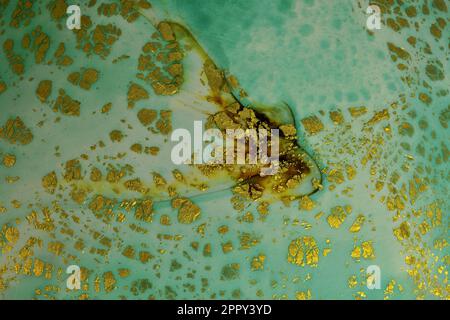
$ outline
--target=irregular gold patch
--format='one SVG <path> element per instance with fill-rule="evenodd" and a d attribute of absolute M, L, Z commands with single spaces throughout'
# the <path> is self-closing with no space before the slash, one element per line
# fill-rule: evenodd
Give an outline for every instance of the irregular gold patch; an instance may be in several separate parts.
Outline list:
<path fill-rule="evenodd" d="M 48 252 L 55 254 L 56 256 L 60 256 L 63 252 L 63 250 L 65 246 L 64 244 L 58 241 L 48 242 Z"/>
<path fill-rule="evenodd" d="M 95 54 L 104 59 L 110 54 L 112 45 L 118 40 L 122 33 L 121 29 L 112 24 L 100 25 L 96 25 L 92 31 L 92 22 L 89 16 L 83 15 L 81 18 L 81 29 L 77 30 L 74 30 L 77 38 L 77 48 L 81 49 L 88 55 Z"/>
<path fill-rule="evenodd" d="M 102 114 L 108 113 L 111 109 L 112 107 L 112 103 L 110 102 L 102 106 L 101 111 Z"/>
<path fill-rule="evenodd" d="M 97 168 L 95 167 L 91 169 L 90 176 L 90 180 L 94 182 L 96 182 L 100 181 L 102 177 L 102 172 Z"/>
<path fill-rule="evenodd" d="M 200 208 L 190 200 L 185 198 L 177 198 L 172 201 L 172 207 L 176 209 L 177 208 L 179 209 L 177 219 L 178 217 L 178 222 L 184 224 L 190 224 L 197 220 L 200 216 Z"/>
<path fill-rule="evenodd" d="M 143 263 L 145 264 L 146 263 L 151 259 L 153 258 L 153 255 L 146 251 L 140 251 L 139 254 L 139 260 Z"/>
<path fill-rule="evenodd" d="M 225 78 L 223 72 L 223 71 L 216 67 L 214 63 L 211 59 L 207 59 L 204 64 L 203 69 L 206 75 L 210 89 L 215 93 L 217 93 L 221 90 L 225 83 Z"/>
<path fill-rule="evenodd" d="M 35 17 L 35 12 L 34 12 L 32 7 L 33 5 L 33 1 L 17 1 L 17 3 L 12 15 L 10 23 L 10 26 L 17 28 L 19 28 L 22 22 L 23 22 L 24 26 L 28 26 L 30 22 L 33 17 Z"/>
<path fill-rule="evenodd" d="M 130 259 L 134 259 L 135 253 L 135 251 L 133 247 L 132 246 L 128 246 L 122 251 L 122 255 Z"/>
<path fill-rule="evenodd" d="M 77 85 L 81 88 L 85 90 L 90 90 L 91 86 L 98 81 L 99 73 L 100 72 L 95 69 L 91 68 L 86 68 L 88 69 L 82 69 L 81 72 L 75 72 L 71 73 L 68 77 L 68 81 L 75 85 Z"/>
<path fill-rule="evenodd" d="M 151 124 L 156 118 L 157 116 L 157 112 L 155 111 L 156 110 L 143 108 L 138 112 L 137 116 L 142 125 L 147 126 Z"/>
<path fill-rule="evenodd" d="M 65 167 L 64 179 L 68 182 L 70 182 L 74 180 L 81 180 L 82 178 L 81 169 L 81 165 L 78 159 L 73 159 L 66 162 Z"/>
<path fill-rule="evenodd" d="M 124 184 L 125 188 L 131 191 L 134 191 L 139 192 L 143 194 L 147 193 L 149 189 L 144 187 L 144 186 L 140 179 L 138 178 L 134 178 L 136 179 L 131 179 L 124 182 Z"/>
<path fill-rule="evenodd" d="M 160 30 L 161 35 L 165 41 L 173 41 L 175 40 L 175 36 L 171 27 L 169 23 L 165 22 L 161 22 L 158 26 L 159 32 Z"/>
<path fill-rule="evenodd" d="M 307 196 L 302 196 L 300 199 L 300 208 L 304 210 L 310 211 L 311 210 L 315 207 L 315 202 Z"/>
<path fill-rule="evenodd" d="M 352 251 L 351 253 L 351 257 L 355 260 L 360 260 L 361 256 L 361 250 L 360 246 L 355 246 Z"/>
<path fill-rule="evenodd" d="M 173 95 L 177 93 L 179 89 L 179 87 L 174 84 L 168 83 L 170 84 L 166 84 L 161 82 L 159 82 L 156 81 L 152 83 L 153 91 L 154 89 L 155 94 L 160 95 Z"/>
<path fill-rule="evenodd" d="M 181 63 L 183 56 L 179 43 L 177 41 L 170 22 L 162 21 L 157 27 L 158 33 L 153 34 L 152 38 L 157 41 L 147 42 L 142 48 L 143 54 L 140 55 L 138 62 L 138 71 L 137 78 L 144 80 L 152 86 L 155 94 L 160 95 L 174 95 L 178 92 L 183 81 L 183 66 Z"/>
<path fill-rule="evenodd" d="M 251 263 L 251 269 L 252 271 L 263 270 L 264 268 L 264 264 L 266 257 L 265 255 L 261 254 L 260 255 L 253 257 Z"/>
<path fill-rule="evenodd" d="M 229 242 L 222 244 L 222 250 L 224 254 L 226 254 L 232 251 L 233 250 L 233 246 L 232 242 L 229 241 Z"/>
<path fill-rule="evenodd" d="M 73 59 L 66 55 L 64 55 L 65 51 L 65 45 L 62 41 L 58 46 L 57 50 L 55 51 L 54 56 L 57 60 L 57 65 L 62 66 L 67 66 L 72 64 L 73 63 Z"/>
<path fill-rule="evenodd" d="M 288 137 L 295 138 L 297 134 L 297 132 L 295 126 L 291 124 L 287 125 L 281 125 L 279 128 L 283 133 L 286 136 L 284 137 Z"/>
<path fill-rule="evenodd" d="M 388 120 L 389 118 L 389 113 L 388 109 L 383 109 L 382 111 L 376 112 L 370 120 L 365 123 L 368 125 L 373 125 L 383 120 Z"/>
<path fill-rule="evenodd" d="M 103 15 L 107 17 L 110 17 L 118 14 L 119 6 L 117 3 L 103 3 L 98 7 L 98 11 L 97 9 L 99 15 Z"/>
<path fill-rule="evenodd" d="M 66 0 L 54 0 L 56 1 L 52 1 L 48 6 L 52 19 L 57 20 L 61 19 L 62 18 L 66 15 L 66 11 L 68 6 L 65 1 Z"/>
<path fill-rule="evenodd" d="M 53 109 L 56 113 L 58 111 L 65 115 L 72 116 L 79 116 L 80 114 L 80 102 L 71 98 L 71 97 L 66 94 L 65 90 L 61 89 L 59 91 L 59 95 L 56 100 L 54 104 Z"/>
<path fill-rule="evenodd" d="M 45 102 L 46 102 L 51 93 L 52 89 L 52 81 L 50 80 L 44 80 L 40 81 L 36 90 L 36 94 L 40 101 L 44 103 Z"/>
<path fill-rule="evenodd" d="M 119 130 L 114 130 L 112 131 L 111 131 L 109 135 L 112 142 L 119 142 L 123 139 L 123 135 L 121 131 Z"/>
<path fill-rule="evenodd" d="M 79 188 L 75 187 L 71 190 L 70 195 L 72 199 L 72 200 L 78 204 L 82 204 L 85 200 L 87 196 L 86 190 Z"/>
<path fill-rule="evenodd" d="M 6 154 L 3 158 L 3 164 L 4 166 L 9 168 L 14 166 L 16 162 L 16 159 L 15 155 L 10 154 Z"/>
<path fill-rule="evenodd" d="M 432 102 L 432 98 L 428 95 L 425 93 L 420 93 L 419 96 L 419 100 L 420 100 L 424 103 L 428 105 Z"/>
<path fill-rule="evenodd" d="M 309 134 L 313 135 L 323 130 L 324 128 L 324 126 L 320 119 L 316 116 L 311 116 L 301 120 L 302 123 L 305 129 Z"/>
<path fill-rule="evenodd" d="M 295 296 L 296 300 L 310 300 L 311 298 L 311 291 L 309 289 L 305 292 L 306 291 L 302 291 L 296 292 Z"/>
<path fill-rule="evenodd" d="M 331 214 L 327 217 L 327 221 L 330 226 L 330 227 L 335 229 L 339 228 L 344 221 L 347 216 L 347 214 L 344 209 L 344 208 L 340 206 L 336 206 L 331 209 Z"/>
<path fill-rule="evenodd" d="M 337 125 L 342 124 L 344 122 L 344 118 L 342 112 L 340 111 L 330 111 L 329 114 L 330 118 L 336 126 Z"/>
<path fill-rule="evenodd" d="M 139 220 L 147 222 L 151 222 L 152 221 L 153 209 L 153 203 L 151 199 L 146 199 L 139 203 L 135 210 L 135 217 L 138 221 Z"/>
<path fill-rule="evenodd" d="M 171 124 L 172 116 L 172 111 L 168 110 L 161 110 L 160 113 L 160 119 L 157 121 L 156 126 L 159 131 L 163 134 L 165 135 L 169 134 L 172 130 L 172 122 Z"/>
<path fill-rule="evenodd" d="M 44 262 L 39 259 L 35 259 L 34 262 L 33 272 L 36 277 L 40 277 L 43 273 L 45 264 L 44 263 Z"/>
<path fill-rule="evenodd" d="M 356 175 L 356 173 L 357 173 L 355 168 L 354 167 L 350 165 L 346 165 L 346 172 L 348 180 L 353 180 Z"/>
<path fill-rule="evenodd" d="M 314 238 L 310 236 L 304 236 L 291 241 L 291 242 L 288 248 L 288 255 L 287 262 L 298 265 L 303 267 L 305 264 L 312 267 L 317 267 L 319 259 L 319 249 Z"/>
<path fill-rule="evenodd" d="M 362 106 L 358 107 L 351 107 L 348 109 L 351 115 L 351 116 L 355 118 L 363 115 L 367 113 L 367 108 L 365 106 Z"/>
<path fill-rule="evenodd" d="M 115 289 L 116 280 L 112 272 L 110 271 L 106 272 L 103 275 L 104 288 L 106 293 L 110 292 L 114 289 Z"/>
<path fill-rule="evenodd" d="M 434 7 L 443 12 L 448 12 L 448 8 L 447 5 L 444 0 L 433 0 L 433 4 L 432 2 L 433 7 Z"/>
<path fill-rule="evenodd" d="M 143 148 L 141 144 L 136 143 L 134 144 L 130 147 L 130 151 L 131 149 L 132 151 L 140 154 L 141 153 L 142 153 Z"/>
<path fill-rule="evenodd" d="M 157 187 L 162 187 L 166 185 L 167 183 L 166 181 L 161 174 L 154 172 L 153 173 L 153 181 Z"/>
<path fill-rule="evenodd" d="M 50 193 L 53 194 L 56 189 L 57 185 L 57 177 L 55 172 L 54 171 L 50 173 L 43 177 L 41 183 L 45 190 Z"/>
<path fill-rule="evenodd" d="M 0 82 L 0 94 L 1 94 L 7 90 L 7 86 L 5 82 L 1 81 Z"/>
<path fill-rule="evenodd" d="M 0 138 L 6 139 L 9 143 L 14 144 L 17 142 L 23 145 L 29 144 L 33 140 L 33 135 L 29 129 L 25 125 L 19 116 L 14 119 L 9 119 L 6 123 L 0 130 Z"/>
<path fill-rule="evenodd" d="M 361 228 L 365 221 L 365 219 L 364 215 L 361 214 L 357 216 L 357 217 L 351 226 L 349 230 L 350 232 L 354 233 L 359 232 Z"/>
<path fill-rule="evenodd" d="M 12 227 L 8 227 L 5 232 L 5 237 L 8 242 L 12 244 L 16 243 L 19 239 L 20 238 L 20 234 L 19 230 L 15 227 L 11 226 Z"/>
<path fill-rule="evenodd" d="M 35 56 L 35 63 L 38 64 L 42 63 L 44 60 L 47 52 L 50 46 L 50 39 L 48 35 L 42 31 L 41 27 L 37 26 L 30 34 L 25 34 L 22 40 L 22 45 L 24 49 L 28 49 L 33 52 L 34 52 Z"/>
<path fill-rule="evenodd" d="M 263 201 L 257 206 L 257 210 L 259 214 L 262 218 L 266 217 L 269 213 L 269 203 L 265 201 Z"/>
<path fill-rule="evenodd" d="M 133 108 L 136 102 L 140 100 L 148 99 L 149 95 L 147 91 L 141 86 L 135 83 L 131 83 L 129 87 L 127 95 L 128 103 L 128 108 Z"/>
<path fill-rule="evenodd" d="M 399 227 L 395 228 L 394 230 L 394 234 L 400 242 L 401 241 L 407 239 L 410 237 L 410 228 L 409 223 L 405 221 L 400 224 Z"/>
<path fill-rule="evenodd" d="M 368 259 L 374 259 L 375 257 L 375 252 L 374 250 L 372 241 L 366 241 L 361 244 L 363 252 L 362 253 L 363 258 Z"/>
<path fill-rule="evenodd" d="M 13 49 L 14 47 L 14 42 L 12 39 L 8 39 L 4 41 L 3 47 L 4 51 L 9 63 L 10 67 L 11 67 L 13 72 L 18 75 L 22 75 L 25 71 L 24 60 L 20 55 L 14 53 Z"/>
<path fill-rule="evenodd" d="M 389 42 L 388 42 L 388 46 L 389 50 L 393 53 L 397 55 L 396 56 L 404 60 L 410 60 L 411 57 L 409 53 L 404 49 L 396 46 L 393 43 Z M 395 56 L 392 56 L 392 60 L 395 62 L 396 61 Z"/>
<path fill-rule="evenodd" d="M 342 171 L 338 169 L 332 169 L 328 171 L 327 174 L 328 181 L 339 184 L 341 184 L 346 180 Z"/>
<path fill-rule="evenodd" d="M 260 243 L 260 237 L 254 234 L 253 234 L 246 232 L 242 232 L 239 237 L 240 243 L 240 250 L 245 250 L 255 246 Z"/>
<path fill-rule="evenodd" d="M 425 69 L 425 71 L 428 77 L 433 81 L 440 81 L 445 79 L 445 75 L 442 69 L 441 68 L 443 67 L 441 62 L 440 61 L 436 61 L 435 64 L 428 64 Z M 439 66 L 439 67 L 437 66 L 438 64 Z"/>

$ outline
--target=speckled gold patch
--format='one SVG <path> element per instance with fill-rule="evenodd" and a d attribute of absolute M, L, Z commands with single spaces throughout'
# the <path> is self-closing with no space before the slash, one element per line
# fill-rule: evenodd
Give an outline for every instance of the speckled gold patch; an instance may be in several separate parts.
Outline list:
<path fill-rule="evenodd" d="M 24 145 L 28 144 L 32 141 L 33 137 L 31 130 L 27 128 L 19 116 L 14 119 L 9 119 L 6 123 L 0 130 L 0 137 L 5 139 L 12 144 L 14 144 L 17 142 Z"/>

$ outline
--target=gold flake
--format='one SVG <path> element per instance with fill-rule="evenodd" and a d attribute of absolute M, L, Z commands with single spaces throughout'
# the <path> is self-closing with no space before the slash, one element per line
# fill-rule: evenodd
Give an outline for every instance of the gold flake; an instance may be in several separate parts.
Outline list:
<path fill-rule="evenodd" d="M 215 93 L 218 93 L 222 88 L 225 82 L 225 79 L 222 70 L 219 69 L 214 63 L 211 59 L 207 59 L 204 64 L 203 68 L 204 72 L 206 75 L 210 89 Z"/>
<path fill-rule="evenodd" d="M 18 142 L 23 145 L 29 144 L 33 140 L 33 135 L 29 129 L 24 124 L 20 117 L 16 117 L 15 119 L 9 119 L 6 123 L 0 130 L 0 138 L 6 139 L 9 143 L 14 144 Z"/>
<path fill-rule="evenodd" d="M 151 154 L 149 155 L 156 156 L 159 152 L 160 148 L 155 146 L 151 146 L 153 147 L 145 147 L 144 152 L 147 154 Z"/>
<path fill-rule="evenodd" d="M 51 93 L 52 89 L 52 81 L 48 80 L 42 80 L 44 81 L 40 81 L 36 90 L 36 94 L 40 101 L 42 102 L 46 102 Z"/>
<path fill-rule="evenodd" d="M 281 125 L 279 128 L 283 133 L 286 137 L 296 137 L 297 132 L 295 126 L 291 124 L 289 125 Z"/>
<path fill-rule="evenodd" d="M 44 189 L 48 192 L 52 194 L 55 192 L 57 185 L 57 177 L 55 172 L 53 171 L 42 178 L 42 182 L 41 183 Z"/>
<path fill-rule="evenodd" d="M 353 275 L 349 277 L 347 283 L 348 283 L 348 287 L 351 288 L 352 288 L 356 287 L 358 283 L 357 278 L 355 275 Z"/>
<path fill-rule="evenodd" d="M 112 272 L 110 270 L 109 272 L 105 272 L 103 275 L 104 288 L 107 293 L 112 291 L 115 287 L 116 281 L 114 276 Z"/>
<path fill-rule="evenodd" d="M 3 165 L 6 167 L 10 168 L 14 166 L 16 162 L 16 158 L 15 155 L 10 154 L 6 154 L 3 158 Z"/>
<path fill-rule="evenodd" d="M 175 40 L 175 36 L 171 27 L 170 24 L 164 21 L 160 23 L 159 22 L 158 29 L 160 31 L 161 35 L 165 41 L 173 41 Z"/>
<path fill-rule="evenodd" d="M 200 208 L 188 199 L 184 198 L 177 198 L 172 201 L 172 207 L 174 208 L 178 208 L 178 222 L 184 224 L 190 224 L 197 220 L 200 216 Z"/>
<path fill-rule="evenodd" d="M 295 296 L 296 300 L 310 300 L 311 298 L 311 291 L 309 289 L 305 292 L 306 291 L 302 291 L 296 292 Z"/>
<path fill-rule="evenodd" d="M 408 239 L 410 235 L 410 228 L 409 223 L 405 221 L 406 222 L 402 222 L 399 227 L 394 229 L 394 234 L 400 242 L 401 241 L 405 239 Z"/>
<path fill-rule="evenodd" d="M 346 212 L 345 212 L 343 207 L 339 206 L 337 206 L 332 208 L 332 213 L 327 217 L 327 221 L 331 228 L 335 228 L 335 229 L 339 228 L 344 221 L 347 216 Z"/>
<path fill-rule="evenodd" d="M 2 81 L 0 81 L 0 94 L 1 94 L 6 91 L 7 87 L 6 83 Z"/>
<path fill-rule="evenodd" d="M 123 135 L 121 131 L 119 130 L 114 130 L 112 131 L 111 131 L 109 135 L 112 142 L 119 142 L 123 139 Z"/>
<path fill-rule="evenodd" d="M 349 230 L 350 232 L 354 233 L 359 232 L 361 228 L 365 221 L 365 219 L 364 215 L 361 214 L 357 216 L 357 217 L 351 226 Z"/>
<path fill-rule="evenodd" d="M 304 196 L 300 198 L 300 207 L 302 210 L 306 210 L 309 211 L 315 208 L 315 202 L 307 196 Z"/>
<path fill-rule="evenodd" d="M 61 255 L 64 248 L 64 244 L 60 242 L 56 241 L 54 242 L 49 242 L 48 245 L 48 250 L 49 252 L 54 254 L 58 256 L 60 256 Z"/>
<path fill-rule="evenodd" d="M 146 251 L 142 251 L 140 252 L 139 253 L 139 260 L 143 263 L 145 264 L 146 263 L 151 259 L 154 257 L 148 252 Z"/>
<path fill-rule="evenodd" d="M 142 100 L 148 99 L 149 95 L 147 91 L 141 86 L 135 83 L 131 83 L 129 87 L 127 96 L 128 102 L 128 108 L 133 108 L 136 102 Z"/>
<path fill-rule="evenodd" d="M 5 232 L 5 237 L 8 242 L 12 244 L 13 244 L 17 242 L 20 236 L 19 230 L 17 228 L 13 227 L 8 227 Z"/>
<path fill-rule="evenodd" d="M 101 113 L 107 113 L 111 110 L 112 106 L 112 103 L 106 103 L 101 109 Z"/>
<path fill-rule="evenodd" d="M 330 111 L 329 114 L 330 118 L 333 122 L 335 125 L 339 125 L 343 123 L 344 122 L 344 118 L 342 112 L 340 111 Z"/>
<path fill-rule="evenodd" d="M 324 126 L 320 119 L 316 116 L 311 116 L 301 120 L 302 123 L 305 129 L 309 134 L 313 135 L 323 130 L 324 128 Z"/>
<path fill-rule="evenodd" d="M 227 243 L 222 244 L 222 250 L 224 254 L 225 252 L 225 254 L 232 251 L 233 250 L 233 246 L 231 242 L 227 242 Z"/>
<path fill-rule="evenodd" d="M 170 110 L 161 110 L 160 113 L 160 119 L 157 121 L 156 126 L 161 133 L 165 135 L 169 134 L 172 130 L 172 125 L 171 121 L 172 113 Z"/>
<path fill-rule="evenodd" d="M 261 254 L 260 255 L 253 257 L 251 263 L 251 269 L 252 271 L 263 270 L 264 268 L 264 264 L 266 257 L 265 255 Z"/>
<path fill-rule="evenodd" d="M 373 125 L 383 120 L 388 120 L 390 116 L 389 117 L 389 113 L 388 109 L 384 109 L 376 113 L 375 111 L 375 113 L 371 119 L 365 124 L 369 125 Z"/>
<path fill-rule="evenodd" d="M 374 250 L 373 246 L 372 241 L 366 241 L 361 244 L 363 252 L 362 253 L 363 258 L 368 259 L 374 259 L 375 257 Z"/>
<path fill-rule="evenodd" d="M 364 115 L 366 112 L 367 114 L 367 108 L 364 106 L 360 106 L 362 107 L 351 107 L 348 109 L 352 117 L 356 118 L 357 117 Z"/>
<path fill-rule="evenodd" d="M 157 113 L 156 111 L 151 109 L 147 109 L 143 108 L 138 112 L 137 116 L 142 125 L 147 126 L 151 124 L 156 118 L 157 117 Z"/>
<path fill-rule="evenodd" d="M 94 182 L 96 182 L 100 181 L 102 177 L 102 173 L 101 172 L 98 168 L 94 167 L 91 170 L 90 176 L 90 180 Z"/>
<path fill-rule="evenodd" d="M 288 250 L 288 255 L 287 262 L 301 266 L 305 266 L 305 264 L 312 267 L 317 267 L 319 259 L 319 249 L 314 238 L 310 236 L 304 236 L 291 241 Z"/>
<path fill-rule="evenodd" d="M 359 260 L 361 257 L 361 248 L 359 246 L 355 246 L 352 251 L 351 253 L 351 257 L 356 260 Z"/>
<path fill-rule="evenodd" d="M 62 114 L 72 116 L 79 116 L 80 114 L 80 102 L 71 98 L 71 97 L 67 95 L 63 89 L 59 89 L 59 95 L 56 100 L 54 104 L 53 109 L 56 113 L 56 111 L 60 111 Z"/>

